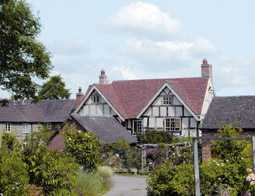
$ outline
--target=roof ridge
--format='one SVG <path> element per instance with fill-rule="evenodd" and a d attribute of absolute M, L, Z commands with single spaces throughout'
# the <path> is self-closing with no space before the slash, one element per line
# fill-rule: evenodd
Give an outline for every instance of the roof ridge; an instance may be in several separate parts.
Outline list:
<path fill-rule="evenodd" d="M 190 79 L 194 79 L 207 78 L 205 77 L 184 77 L 180 78 L 159 78 L 145 79 L 138 79 L 124 80 L 119 80 L 111 81 L 113 82 L 109 84 L 111 84 L 117 82 L 122 82 L 137 81 L 141 81 L 156 80 L 175 80 Z M 106 83 L 105 85 L 107 85 Z"/>

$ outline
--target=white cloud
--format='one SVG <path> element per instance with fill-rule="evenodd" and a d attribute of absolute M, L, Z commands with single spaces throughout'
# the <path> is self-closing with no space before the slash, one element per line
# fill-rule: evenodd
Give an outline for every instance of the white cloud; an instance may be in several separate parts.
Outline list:
<path fill-rule="evenodd" d="M 47 47 L 49 50 L 50 51 L 56 55 L 76 55 L 87 54 L 89 51 L 89 46 L 86 40 L 82 39 L 79 39 L 75 38 L 77 39 L 65 40 L 56 40 L 51 42 L 47 44 Z"/>
<path fill-rule="evenodd" d="M 254 77 L 255 79 L 255 73 L 251 70 L 254 70 L 255 65 L 255 61 L 251 61 L 241 57 L 227 58 L 223 58 L 219 56 L 215 61 L 214 69 L 215 83 L 220 88 L 218 89 L 229 87 L 229 88 L 238 87 L 242 87 L 254 86 L 255 88 L 255 82 Z M 251 92 L 252 95 L 255 92 Z"/>
<path fill-rule="evenodd" d="M 164 41 L 158 42 L 160 41 L 142 40 L 129 40 L 124 43 L 120 48 L 120 53 L 125 56 L 128 56 L 148 66 L 153 66 L 157 65 L 157 68 L 162 65 L 163 66 L 167 65 L 170 67 L 183 64 L 183 67 L 186 63 L 186 66 L 196 59 L 200 58 L 201 59 L 205 57 L 212 56 L 216 55 L 218 53 L 214 45 L 207 40 L 202 38 L 200 38 L 194 42 L 174 41 Z M 180 68 L 182 66 L 177 66 L 176 69 Z"/>
<path fill-rule="evenodd" d="M 121 74 L 123 79 L 128 80 L 137 79 L 136 75 L 130 70 L 128 68 L 122 67 L 115 67 L 111 69 L 113 70 L 111 71 L 116 71 L 120 73 Z"/>
<path fill-rule="evenodd" d="M 166 39 L 170 39 L 183 38 L 185 35 L 181 24 L 179 20 L 170 18 L 168 14 L 161 11 L 158 6 L 150 3 L 140 2 L 136 2 L 138 3 L 133 3 L 123 7 L 119 8 L 119 10 L 111 16 L 105 20 L 101 22 L 101 26 L 105 29 L 111 31 L 123 32 L 132 34 L 136 36 L 159 40 Z"/>

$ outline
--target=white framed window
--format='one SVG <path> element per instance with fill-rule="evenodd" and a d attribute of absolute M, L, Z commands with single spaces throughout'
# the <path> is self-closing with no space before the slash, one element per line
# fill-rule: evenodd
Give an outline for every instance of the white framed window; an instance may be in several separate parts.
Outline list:
<path fill-rule="evenodd" d="M 168 118 L 164 119 L 164 130 L 167 131 L 181 131 L 181 118 Z"/>
<path fill-rule="evenodd" d="M 132 131 L 133 129 L 132 134 L 135 135 L 143 133 L 143 127 L 142 120 L 134 120 L 133 123 L 133 127 Z"/>
<path fill-rule="evenodd" d="M 27 123 L 23 123 L 22 126 L 22 133 L 27 134 L 25 133 L 29 133 L 29 124 Z"/>
<path fill-rule="evenodd" d="M 10 133 L 11 131 L 11 123 L 6 123 L 5 132 L 6 132 Z"/>
<path fill-rule="evenodd" d="M 173 97 L 171 96 L 164 96 L 162 100 L 162 104 L 165 105 L 172 105 L 173 103 Z"/>
<path fill-rule="evenodd" d="M 93 102 L 96 103 L 100 103 L 100 96 L 97 94 L 93 96 Z"/>

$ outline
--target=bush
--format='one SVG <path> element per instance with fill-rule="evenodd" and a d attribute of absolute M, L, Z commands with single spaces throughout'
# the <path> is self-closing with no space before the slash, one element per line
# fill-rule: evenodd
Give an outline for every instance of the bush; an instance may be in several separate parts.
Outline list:
<path fill-rule="evenodd" d="M 19 144 L 18 139 L 17 141 L 16 137 L 13 136 L 9 133 L 4 133 L 1 138 L 2 142 L 1 146 L 2 145 L 4 148 L 8 148 L 11 152 L 13 150 L 14 146 Z"/>
<path fill-rule="evenodd" d="M 238 161 L 242 158 L 247 157 L 245 158 L 251 157 L 251 142 L 249 141 L 239 141 L 233 140 L 231 141 L 217 140 L 212 142 L 213 144 L 212 148 L 213 154 L 215 157 L 223 160 L 228 160 L 234 163 L 238 163 Z M 215 136 L 222 137 L 237 137 L 241 138 L 246 136 L 241 135 L 242 129 L 238 128 L 234 129 L 233 127 L 232 129 L 232 124 L 225 126 L 221 129 L 218 130 L 219 133 Z"/>
<path fill-rule="evenodd" d="M 76 181 L 75 179 L 75 184 L 76 190 L 80 195 L 84 195 L 95 196 L 99 193 L 101 192 L 102 188 L 102 182 L 98 174 L 93 172 L 83 171 L 79 170 L 81 171 L 78 171 Z"/>
<path fill-rule="evenodd" d="M 182 165 L 177 166 L 171 163 L 168 163 L 168 164 L 156 167 L 149 176 L 148 180 L 147 181 L 148 184 L 147 189 L 148 196 L 161 196 L 178 195 L 193 196 L 194 194 L 194 186 L 190 184 L 192 183 L 190 182 L 194 182 L 193 169 L 192 165 L 184 163 L 180 164 Z"/>
<path fill-rule="evenodd" d="M 94 136 L 92 133 L 88 132 L 84 132 L 80 130 L 76 130 L 75 126 L 68 127 L 70 126 L 65 126 L 64 130 L 64 134 L 65 150 L 66 151 L 68 155 L 73 155 L 71 156 L 75 157 L 76 162 L 82 165 L 84 170 L 90 170 L 97 169 L 99 162 L 99 154 L 98 141 L 98 137 Z"/>
<path fill-rule="evenodd" d="M 247 190 L 247 187 L 245 183 L 246 172 L 242 172 L 246 169 L 243 168 L 247 168 L 246 161 L 242 164 L 234 164 L 229 161 L 217 160 L 211 160 L 202 164 L 200 168 L 200 170 L 201 192 L 206 195 L 212 195 L 217 194 L 220 190 L 224 190 L 224 188 L 228 188 L 231 193 L 232 194 L 236 193 L 241 194 L 242 192 Z"/>
<path fill-rule="evenodd" d="M 121 159 L 121 162 L 124 167 L 129 169 L 130 168 L 139 168 L 139 170 L 141 166 L 140 162 L 141 162 L 140 154 L 137 148 L 133 147 L 135 148 L 130 147 L 130 144 L 126 141 L 120 140 L 116 142 L 112 144 L 113 143 L 106 143 L 102 145 L 102 149 L 103 147 L 107 152 L 108 150 L 108 154 L 112 153 L 113 154 Z"/>
<path fill-rule="evenodd" d="M 173 142 L 173 136 L 169 134 L 169 133 L 165 131 L 152 130 L 148 130 L 143 134 L 138 134 L 137 137 L 138 142 L 142 144 L 155 144 L 164 143 L 169 144 Z"/>
<path fill-rule="evenodd" d="M 0 159 L 0 192 L 4 195 L 12 195 L 14 196 L 27 195 L 25 187 L 29 182 L 29 178 L 28 173 L 26 169 L 23 164 L 23 162 L 20 158 L 15 155 L 10 155 L 12 156 L 2 153 L 1 152 Z"/>
<path fill-rule="evenodd" d="M 233 196 L 245 194 L 249 191 L 253 195 L 255 191 L 255 174 L 254 177 L 254 181 L 245 182 L 248 179 L 246 169 L 252 166 L 251 153 L 251 145 L 245 141 L 223 141 L 219 140 L 214 142 L 213 148 L 215 151 L 216 158 L 208 161 L 200 165 L 200 181 L 201 195 L 228 195 Z M 149 195 L 194 195 L 194 171 L 192 163 L 193 163 L 192 147 L 189 144 L 175 151 L 173 146 L 173 151 L 169 150 L 170 156 L 168 162 L 156 167 L 149 176 L 147 189 Z M 232 129 L 231 126 L 226 126 L 218 132 L 221 137 L 240 137 L 241 129 Z"/>
<path fill-rule="evenodd" d="M 102 184 L 102 188 L 101 193 L 104 193 L 110 189 L 113 184 L 113 181 L 111 179 L 113 175 L 113 171 L 110 167 L 104 166 L 100 166 L 98 170 L 98 173 L 101 178 Z"/>
<path fill-rule="evenodd" d="M 44 194 L 52 194 L 62 189 L 66 189 L 69 193 L 72 192 L 72 187 L 74 183 L 76 172 L 79 166 L 79 165 L 75 163 L 73 158 L 65 156 L 63 153 L 57 153 L 47 148 L 46 144 L 42 144 L 36 147 L 34 145 L 33 150 L 30 148 L 25 148 L 23 152 L 23 161 L 27 168 L 30 180 L 29 179 L 29 184 L 33 184 L 39 187 L 43 187 Z"/>

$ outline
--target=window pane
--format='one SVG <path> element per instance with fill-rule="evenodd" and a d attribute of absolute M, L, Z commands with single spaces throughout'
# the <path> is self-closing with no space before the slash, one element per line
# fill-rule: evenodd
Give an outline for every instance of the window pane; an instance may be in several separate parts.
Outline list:
<path fill-rule="evenodd" d="M 180 131 L 180 118 L 167 118 L 169 119 L 165 119 L 166 127 L 166 131 Z"/>

